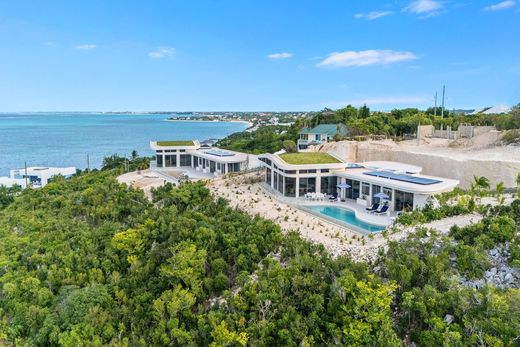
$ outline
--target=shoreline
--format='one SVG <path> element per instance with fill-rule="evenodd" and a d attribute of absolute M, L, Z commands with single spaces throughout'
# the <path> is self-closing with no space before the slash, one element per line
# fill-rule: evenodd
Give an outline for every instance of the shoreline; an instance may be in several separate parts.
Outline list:
<path fill-rule="evenodd" d="M 217 123 L 217 122 L 224 123 L 243 123 L 249 126 L 248 127 L 248 128 L 252 127 L 254 124 L 250 122 L 241 120 L 199 120 L 201 119 L 196 120 L 178 119 L 165 119 L 165 121 L 172 122 L 198 122 Z"/>

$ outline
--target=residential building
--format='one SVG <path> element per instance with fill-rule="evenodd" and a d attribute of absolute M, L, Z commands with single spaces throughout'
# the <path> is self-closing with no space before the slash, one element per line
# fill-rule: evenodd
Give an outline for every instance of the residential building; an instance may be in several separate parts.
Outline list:
<path fill-rule="evenodd" d="M 343 137 L 348 136 L 348 130 L 346 126 L 341 123 L 336 124 L 321 124 L 316 126 L 312 128 L 304 128 L 299 132 L 298 147 L 299 150 L 306 149 L 308 146 L 320 144 L 328 142 L 334 139 L 335 136 Z"/>
<path fill-rule="evenodd" d="M 155 151 L 155 155 L 156 159 L 151 162 L 151 168 L 155 170 L 164 170 L 176 168 L 194 172 L 199 172 L 216 176 L 227 173 L 242 171 L 257 166 L 257 160 L 255 155 L 253 155 L 211 147 L 202 147 L 198 140 L 188 141 L 154 141 L 150 142 L 150 148 Z"/>
<path fill-rule="evenodd" d="M 359 205 L 368 206 L 380 201 L 384 195 L 390 211 L 410 210 L 425 206 L 431 196 L 444 192 L 450 191 L 458 185 L 459 181 L 452 179 L 421 175 L 422 168 L 397 162 L 390 162 L 382 161 L 378 162 L 348 163 L 333 154 L 318 152 L 301 152 L 288 154 L 263 154 L 258 156 L 265 173 L 264 182 L 276 192 L 284 196 L 297 198 L 302 197 L 307 193 L 322 193 L 337 196 L 342 200 L 352 201 Z"/>
<path fill-rule="evenodd" d="M 60 175 L 66 178 L 72 177 L 77 171 L 76 167 L 65 167 L 61 168 L 55 167 L 29 167 L 27 168 L 22 168 L 10 170 L 10 179 L 19 182 L 24 181 L 23 187 L 25 187 L 25 181 L 27 180 L 28 185 L 35 187 L 43 187 L 48 183 L 51 178 Z"/>

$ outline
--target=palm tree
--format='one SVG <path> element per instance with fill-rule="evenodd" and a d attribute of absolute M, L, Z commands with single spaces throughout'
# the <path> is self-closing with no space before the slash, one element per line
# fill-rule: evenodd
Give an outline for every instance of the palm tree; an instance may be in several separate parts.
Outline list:
<path fill-rule="evenodd" d="M 503 195 L 505 191 L 505 187 L 503 182 L 499 182 L 496 186 L 495 191 L 496 197 L 500 204 L 501 206 L 504 202 L 504 197 Z"/>
<path fill-rule="evenodd" d="M 484 195 L 485 197 L 486 189 L 490 188 L 489 180 L 486 177 L 482 176 L 478 177 L 474 175 L 474 182 L 472 185 L 472 191 L 477 192 L 481 199 Z"/>

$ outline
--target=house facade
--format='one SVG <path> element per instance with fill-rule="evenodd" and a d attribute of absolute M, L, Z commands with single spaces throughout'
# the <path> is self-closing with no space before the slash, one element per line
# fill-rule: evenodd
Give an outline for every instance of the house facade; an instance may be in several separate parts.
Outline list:
<path fill-rule="evenodd" d="M 299 150 L 305 149 L 309 146 L 316 145 L 328 142 L 334 139 L 335 135 L 336 136 L 344 137 L 348 135 L 348 128 L 343 124 L 340 123 L 336 124 L 320 124 L 313 128 L 304 128 L 299 132 L 299 136 L 297 145 Z"/>
<path fill-rule="evenodd" d="M 154 141 L 150 142 L 150 147 L 155 153 L 155 160 L 151 162 L 151 168 L 155 170 L 164 170 L 177 168 L 192 169 L 199 172 L 216 176 L 227 173 L 243 171 L 253 167 L 256 163 L 256 156 L 252 155 L 228 150 L 224 150 L 213 147 L 202 146 L 196 139 L 192 141 Z"/>
<path fill-rule="evenodd" d="M 389 211 L 401 211 L 424 207 L 433 195 L 453 190 L 460 182 L 452 179 L 421 175 L 422 168 L 397 162 L 367 162 L 354 164 L 346 162 L 334 156 L 339 161 L 335 163 L 315 164 L 310 163 L 300 164 L 291 164 L 284 160 L 281 156 L 273 154 L 261 154 L 259 160 L 264 169 L 264 182 L 275 192 L 284 196 L 296 198 L 303 197 L 307 193 L 322 193 L 336 196 L 342 200 L 348 200 L 367 207 L 381 200 L 380 196 L 386 196 L 385 201 L 389 206 Z"/>

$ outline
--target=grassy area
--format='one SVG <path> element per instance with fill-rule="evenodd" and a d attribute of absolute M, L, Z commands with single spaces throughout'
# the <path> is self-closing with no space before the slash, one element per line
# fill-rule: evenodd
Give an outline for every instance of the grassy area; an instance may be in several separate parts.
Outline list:
<path fill-rule="evenodd" d="M 192 146 L 194 145 L 193 141 L 189 140 L 181 140 L 177 141 L 157 141 L 157 145 L 160 146 Z"/>
<path fill-rule="evenodd" d="M 340 161 L 336 158 L 327 153 L 317 152 L 300 152 L 298 153 L 284 153 L 279 155 L 279 157 L 289 164 L 299 165 L 304 164 L 323 164 L 340 163 Z"/>

